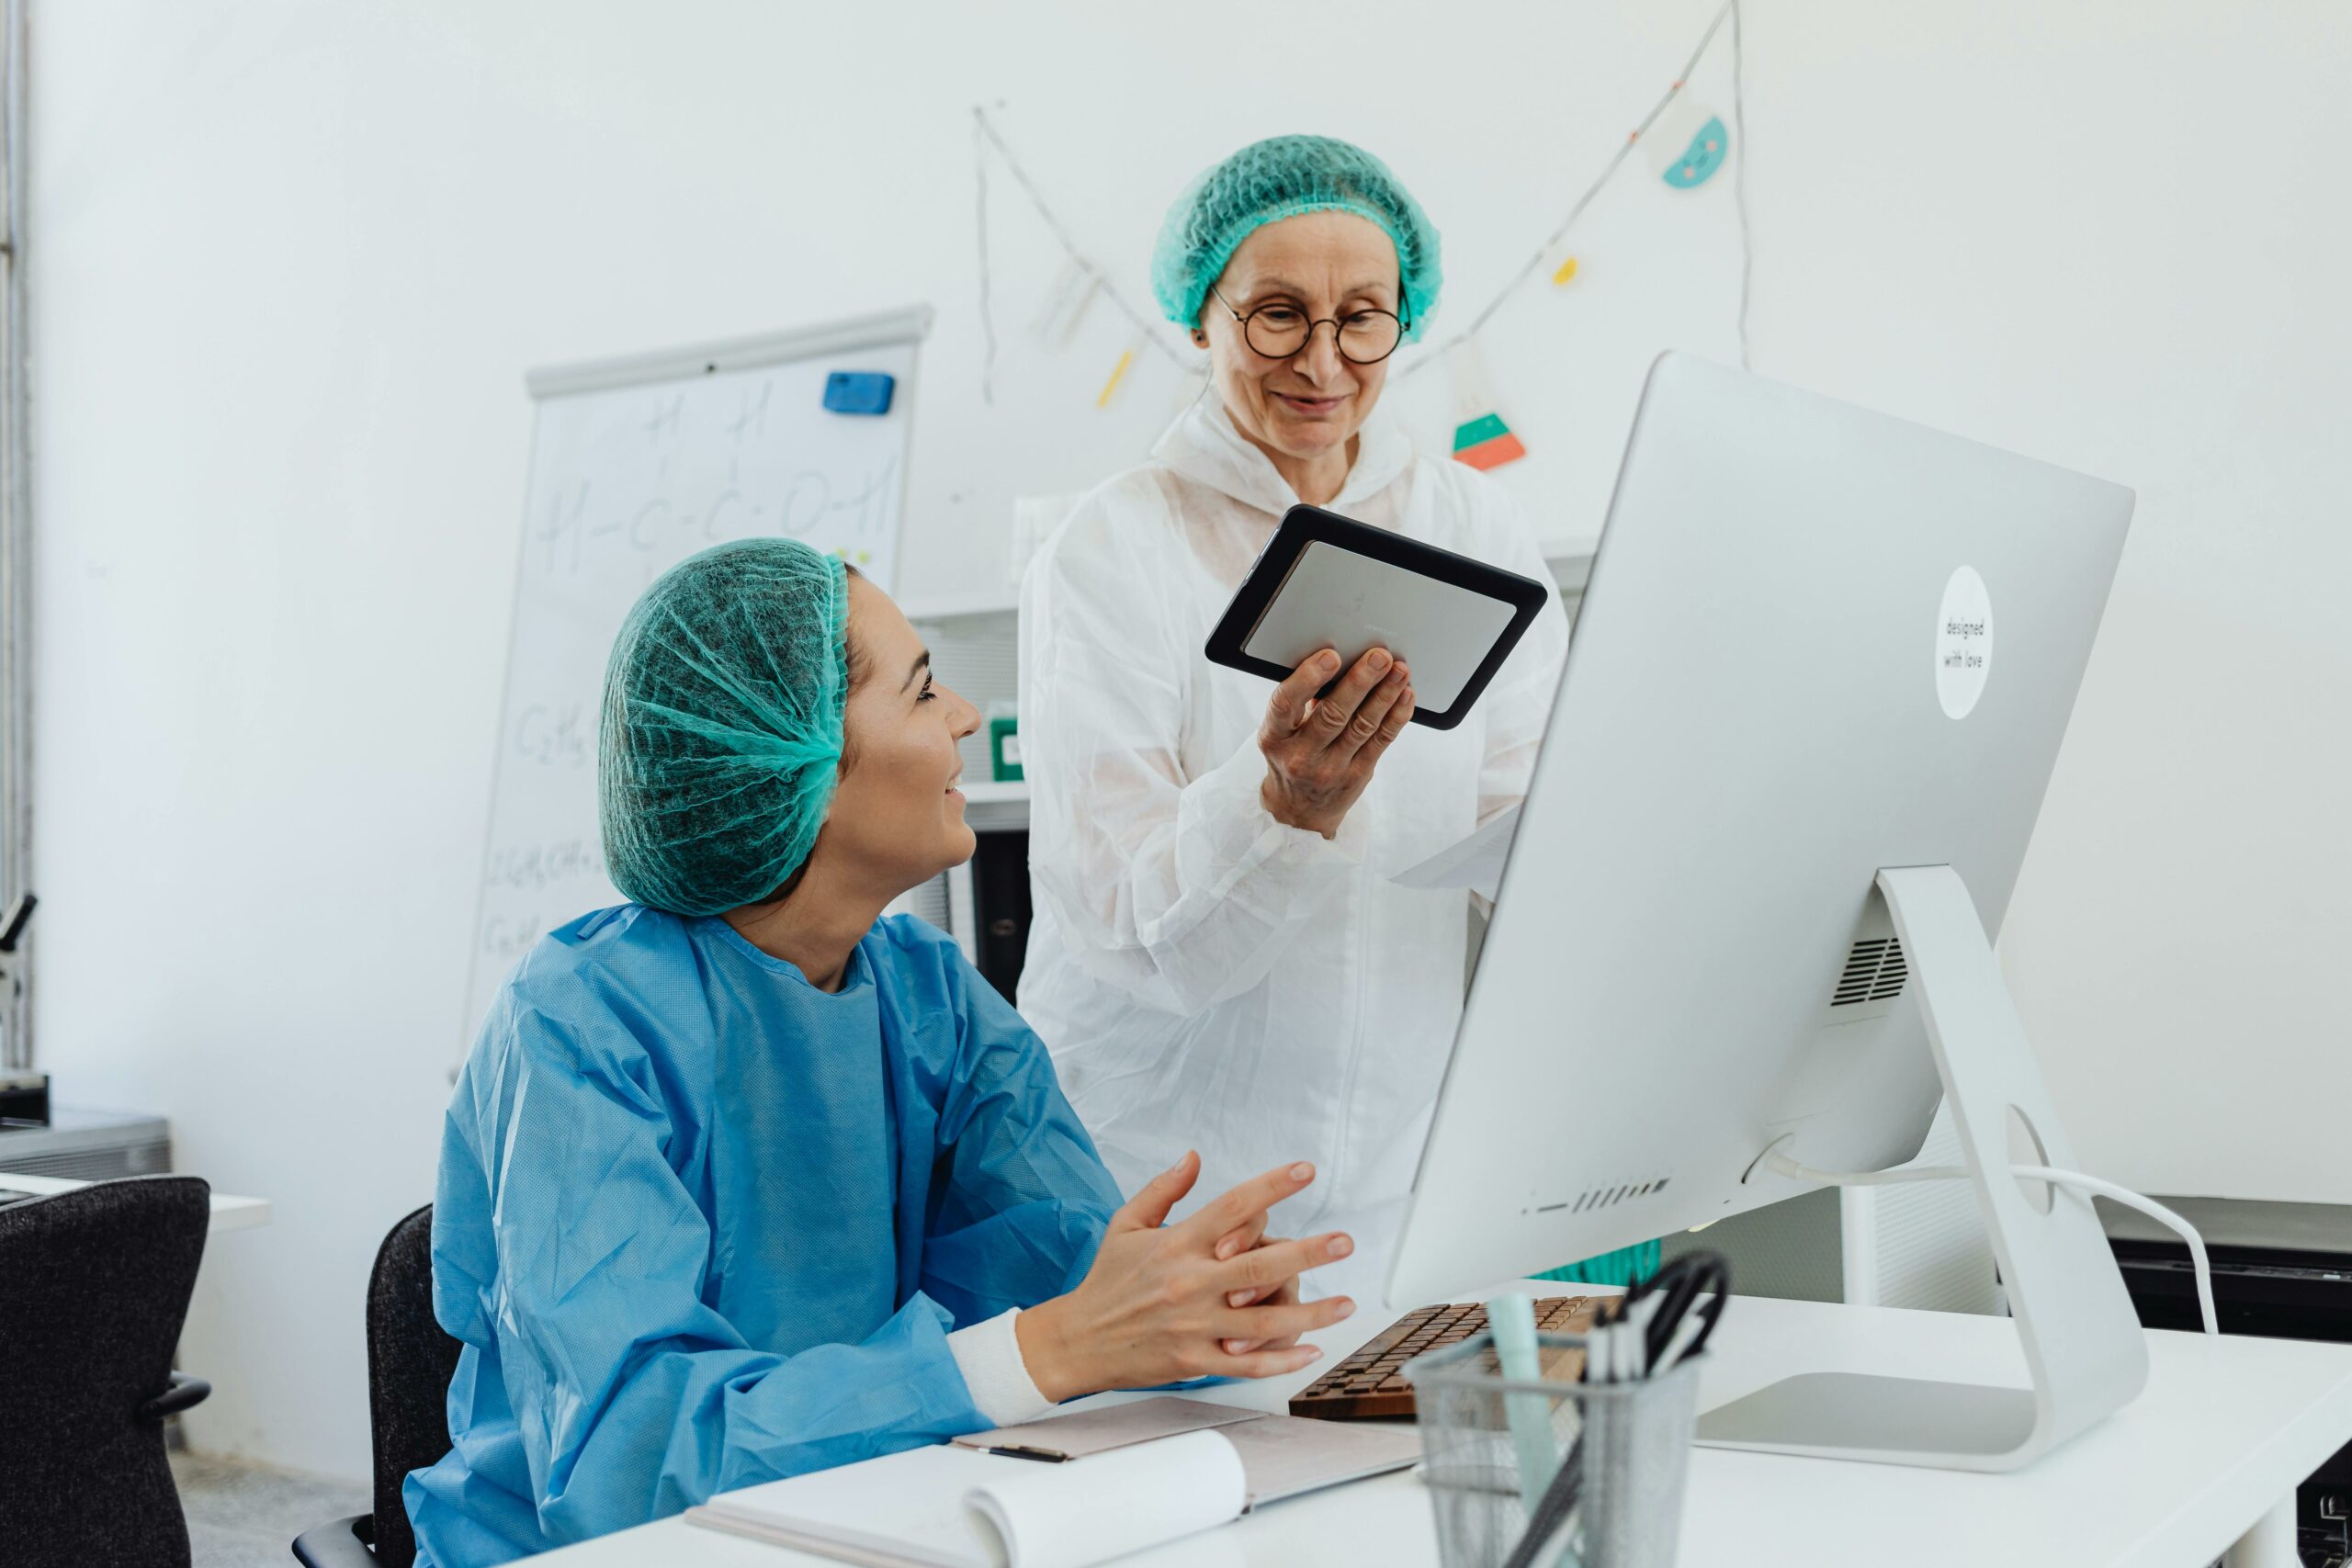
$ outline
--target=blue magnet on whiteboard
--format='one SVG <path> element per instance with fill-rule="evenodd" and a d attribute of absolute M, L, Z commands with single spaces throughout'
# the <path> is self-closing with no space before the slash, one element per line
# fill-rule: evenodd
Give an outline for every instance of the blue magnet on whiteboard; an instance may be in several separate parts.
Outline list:
<path fill-rule="evenodd" d="M 823 408 L 832 412 L 857 415 L 881 415 L 889 412 L 895 388 L 895 378 L 891 374 L 876 372 L 838 371 L 829 374 L 823 396 Z"/>

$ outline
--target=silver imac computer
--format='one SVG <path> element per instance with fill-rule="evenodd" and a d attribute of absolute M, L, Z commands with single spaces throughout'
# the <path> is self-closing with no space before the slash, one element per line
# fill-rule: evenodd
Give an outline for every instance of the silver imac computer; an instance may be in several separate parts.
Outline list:
<path fill-rule="evenodd" d="M 2069 1167 L 2070 1150 L 1992 953 L 2123 547 L 2133 496 L 2119 486 L 1688 357 L 1667 355 L 1648 378 L 1385 1288 L 1392 1307 L 1438 1300 L 1797 1195 L 1812 1185 L 1784 1172 L 1874 1172 L 1914 1157 L 1948 1095 L 2019 1334 L 2031 1390 L 1842 1374 L 1793 1377 L 1702 1416 L 1702 1443 L 1984 1471 L 2015 1468 L 2131 1401 L 2146 1380 L 2146 1345 L 2087 1196 L 2018 1179 L 2016 1166 Z"/>

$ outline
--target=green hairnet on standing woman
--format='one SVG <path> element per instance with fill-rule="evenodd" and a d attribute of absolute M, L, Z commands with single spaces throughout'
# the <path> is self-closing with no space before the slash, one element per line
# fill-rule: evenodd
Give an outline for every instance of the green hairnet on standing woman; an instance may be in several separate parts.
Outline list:
<path fill-rule="evenodd" d="M 956 743 L 978 725 L 972 706 L 933 677 L 921 639 L 886 595 L 831 558 L 791 541 L 761 538 L 707 550 L 659 579 L 629 614 L 608 661 L 599 752 L 599 797 L 610 875 L 629 900 L 553 931 L 514 969 L 485 1022 L 449 1105 L 434 1218 L 435 1315 L 464 1346 L 447 1400 L 452 1450 L 404 1484 L 423 1565 L 477 1568 L 675 1513 L 718 1492 L 1027 1420 L 1078 1393 L 1204 1375 L 1276 1376 L 1316 1359 L 1295 1337 L 1349 1315 L 1347 1301 L 1299 1303 L 1298 1271 L 1350 1250 L 1345 1235 L 1266 1238 L 1266 1211 L 1311 1184 L 1313 1168 L 1286 1159 L 1163 1229 L 1202 1169 L 1189 1152 L 1121 1200 L 1035 1036 L 940 932 L 884 907 L 971 854 Z"/>

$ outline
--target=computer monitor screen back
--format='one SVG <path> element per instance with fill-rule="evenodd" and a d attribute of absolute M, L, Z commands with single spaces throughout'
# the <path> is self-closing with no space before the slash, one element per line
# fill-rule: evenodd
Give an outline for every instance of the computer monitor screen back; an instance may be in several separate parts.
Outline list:
<path fill-rule="evenodd" d="M 1419 1174 L 1385 1293 L 1392 1307 L 1419 1304 L 1729 1215 L 1802 1190 L 1751 1166 L 1771 1144 L 1815 1168 L 1883 1168 L 1917 1153 L 1941 1089 L 1876 876 L 1880 867 L 1952 865 L 1991 934 L 2005 913 L 2090 651 L 2132 506 L 2127 489 L 1684 356 L 1668 355 L 1646 385 Z"/>

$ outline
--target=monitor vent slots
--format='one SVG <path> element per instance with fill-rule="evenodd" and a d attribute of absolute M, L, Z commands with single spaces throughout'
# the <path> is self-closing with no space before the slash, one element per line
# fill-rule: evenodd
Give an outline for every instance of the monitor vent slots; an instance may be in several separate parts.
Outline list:
<path fill-rule="evenodd" d="M 1898 939 L 1888 937 L 1858 941 L 1853 946 L 1832 998 L 1833 1008 L 1889 999 L 1899 996 L 1907 978 L 1907 965 Z"/>
<path fill-rule="evenodd" d="M 1545 1213 L 1565 1211 L 1580 1213 L 1596 1211 L 1632 1199 L 1663 1190 L 1669 1184 L 1667 1177 L 1647 1181 L 1597 1189 L 1586 1192 L 1572 1201 L 1566 1200 L 1535 1207 L 1533 1213 Z"/>

